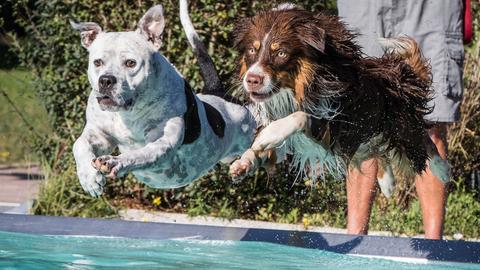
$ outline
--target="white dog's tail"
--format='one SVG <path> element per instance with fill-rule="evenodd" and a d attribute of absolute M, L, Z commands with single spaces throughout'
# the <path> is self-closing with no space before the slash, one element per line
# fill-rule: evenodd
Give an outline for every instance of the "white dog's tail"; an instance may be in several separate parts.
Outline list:
<path fill-rule="evenodd" d="M 197 33 L 192 23 L 188 13 L 188 0 L 180 0 L 180 19 L 188 40 L 198 60 L 200 68 L 200 72 L 204 80 L 205 86 L 203 93 L 207 94 L 211 94 L 218 95 L 223 97 L 225 93 L 223 84 L 221 82 L 212 59 L 209 55 L 205 47 Z"/>

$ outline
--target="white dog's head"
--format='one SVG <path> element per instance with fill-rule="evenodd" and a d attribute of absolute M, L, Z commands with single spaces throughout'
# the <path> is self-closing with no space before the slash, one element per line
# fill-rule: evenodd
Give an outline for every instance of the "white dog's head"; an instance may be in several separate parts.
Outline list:
<path fill-rule="evenodd" d="M 81 32 L 81 43 L 89 52 L 88 78 L 101 109 L 111 111 L 129 110 L 139 97 L 144 96 L 143 91 L 149 88 L 149 74 L 155 71 L 154 58 L 162 44 L 162 34 L 165 26 L 162 6 L 158 5 L 149 9 L 139 22 L 136 31 L 128 32 L 104 32 L 98 24 L 91 22 L 78 23 L 70 22 L 73 28 Z"/>

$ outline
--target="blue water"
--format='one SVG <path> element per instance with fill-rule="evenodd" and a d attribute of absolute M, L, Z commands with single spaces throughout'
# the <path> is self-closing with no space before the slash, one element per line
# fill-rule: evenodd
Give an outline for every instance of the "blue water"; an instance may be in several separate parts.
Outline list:
<path fill-rule="evenodd" d="M 221 241 L 177 240 L 145 240 L 118 238 L 60 236 L 46 236 L 0 232 L 0 269 L 130 269 L 268 269 L 320 269 L 324 270 L 331 269 L 351 270 L 356 269 L 382 270 L 380 269 L 395 270 L 466 269 L 470 270 L 480 269 L 480 265 L 468 264 L 446 264 L 442 263 L 426 264 L 400 263 L 387 260 L 363 258 L 337 254 L 324 251 L 257 242 Z"/>

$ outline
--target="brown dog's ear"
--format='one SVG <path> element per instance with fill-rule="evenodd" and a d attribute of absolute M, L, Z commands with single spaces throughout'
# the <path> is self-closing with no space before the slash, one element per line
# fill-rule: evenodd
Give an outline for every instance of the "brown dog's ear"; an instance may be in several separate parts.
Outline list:
<path fill-rule="evenodd" d="M 243 18 L 238 20 L 237 21 L 234 26 L 233 33 L 233 37 L 234 47 L 235 47 L 239 49 L 243 49 L 244 48 L 240 48 L 241 44 L 245 38 L 250 29 L 251 24 L 253 19 L 249 18 Z"/>
<path fill-rule="evenodd" d="M 300 34 L 300 39 L 307 45 L 311 46 L 312 47 L 318 51 L 323 53 L 325 50 L 325 30 L 324 30 L 313 22 L 307 22 L 302 28 L 303 32 L 302 30 Z"/>

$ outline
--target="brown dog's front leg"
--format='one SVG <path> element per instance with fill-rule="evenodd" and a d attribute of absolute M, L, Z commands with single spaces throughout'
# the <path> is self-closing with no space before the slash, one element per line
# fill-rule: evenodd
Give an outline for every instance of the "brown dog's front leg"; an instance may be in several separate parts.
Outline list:
<path fill-rule="evenodd" d="M 240 159 L 236 160 L 230 165 L 229 172 L 234 181 L 238 181 L 242 179 L 250 174 L 254 171 L 260 166 L 261 166 L 264 161 L 250 148 L 241 155 Z"/>
<path fill-rule="evenodd" d="M 252 173 L 260 167 L 265 167 L 267 170 L 274 166 L 276 162 L 276 154 L 274 150 L 260 151 L 255 151 L 251 149 L 247 149 L 241 157 L 241 158 L 232 163 L 230 167 L 230 174 L 235 181 L 240 180 Z"/>
<path fill-rule="evenodd" d="M 255 151 L 264 151 L 275 148 L 280 145 L 293 134 L 297 132 L 305 131 L 305 128 L 308 127 L 309 118 L 309 114 L 301 111 L 297 111 L 283 118 L 274 121 L 264 128 L 255 139 L 252 148 Z"/>
<path fill-rule="evenodd" d="M 255 152 L 264 151 L 275 148 L 284 142 L 288 137 L 297 132 L 303 132 L 312 139 L 327 146 L 330 146 L 330 137 L 329 120 L 315 117 L 302 111 L 298 111 L 276 121 L 274 121 L 264 128 L 255 139 L 252 148 Z"/>

